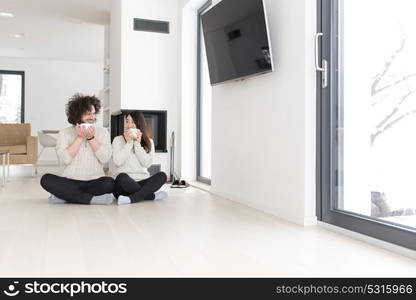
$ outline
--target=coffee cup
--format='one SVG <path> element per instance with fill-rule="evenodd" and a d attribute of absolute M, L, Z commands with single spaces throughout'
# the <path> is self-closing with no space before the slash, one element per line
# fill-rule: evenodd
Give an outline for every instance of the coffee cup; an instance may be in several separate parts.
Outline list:
<path fill-rule="evenodd" d="M 87 129 L 93 126 L 93 124 L 89 123 L 81 123 L 80 126 L 85 129 Z"/>
<path fill-rule="evenodd" d="M 138 137 L 138 130 L 134 128 L 131 128 L 128 130 L 131 137 L 136 138 Z"/>

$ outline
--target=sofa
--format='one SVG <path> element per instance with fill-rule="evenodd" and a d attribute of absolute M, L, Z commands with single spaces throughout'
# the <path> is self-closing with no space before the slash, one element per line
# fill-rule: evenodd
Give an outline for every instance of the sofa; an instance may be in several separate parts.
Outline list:
<path fill-rule="evenodd" d="M 38 147 L 38 142 L 37 137 L 31 135 L 31 124 L 27 123 L 22 124 L 0 124 L 0 150 L 10 150 L 10 165 L 29 164 L 33 165 L 33 171 L 32 173 L 34 176 L 37 159 Z"/>

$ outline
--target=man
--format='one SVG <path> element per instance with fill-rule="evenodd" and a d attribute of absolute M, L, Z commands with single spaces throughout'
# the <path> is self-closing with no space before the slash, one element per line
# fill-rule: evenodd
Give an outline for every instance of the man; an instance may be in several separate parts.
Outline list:
<path fill-rule="evenodd" d="M 41 177 L 41 186 L 47 191 L 51 193 L 49 200 L 50 203 L 64 203 L 66 202 L 84 204 L 111 204 L 112 200 L 112 194 L 114 187 L 114 182 L 113 178 L 105 176 L 104 169 L 104 164 L 110 160 L 112 152 L 109 133 L 105 128 L 95 127 L 96 115 L 99 111 L 101 107 L 100 100 L 94 96 L 85 96 L 80 94 L 76 94 L 71 98 L 66 106 L 66 115 L 71 126 L 60 131 L 57 142 L 56 150 L 60 160 L 65 166 L 62 176 L 58 176 L 51 174 L 46 174 Z"/>

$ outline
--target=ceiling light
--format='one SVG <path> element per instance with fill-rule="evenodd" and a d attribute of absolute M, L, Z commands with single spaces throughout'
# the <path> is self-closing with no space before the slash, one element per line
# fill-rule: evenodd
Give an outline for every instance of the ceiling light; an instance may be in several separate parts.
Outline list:
<path fill-rule="evenodd" d="M 18 33 L 14 34 L 11 34 L 11 37 L 16 38 L 20 38 L 24 37 L 24 34 L 22 33 Z"/>
<path fill-rule="evenodd" d="M 0 11 L 0 17 L 7 17 L 11 18 L 14 17 L 14 14 L 12 13 Z"/>

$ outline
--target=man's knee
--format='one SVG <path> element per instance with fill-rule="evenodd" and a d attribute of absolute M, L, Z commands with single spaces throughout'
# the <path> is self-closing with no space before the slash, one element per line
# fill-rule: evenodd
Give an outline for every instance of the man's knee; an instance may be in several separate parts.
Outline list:
<path fill-rule="evenodd" d="M 102 177 L 101 179 L 103 187 L 104 188 L 106 192 L 111 193 L 114 191 L 115 183 L 114 179 L 111 177 Z"/>
<path fill-rule="evenodd" d="M 124 180 L 127 179 L 128 179 L 129 175 L 125 173 L 122 173 L 118 174 L 118 175 L 115 180 L 115 182 L 119 182 Z"/>
<path fill-rule="evenodd" d="M 52 174 L 46 173 L 48 174 L 45 174 L 41 177 L 40 184 L 45 190 L 48 190 L 52 183 L 56 177 L 57 176 Z"/>

